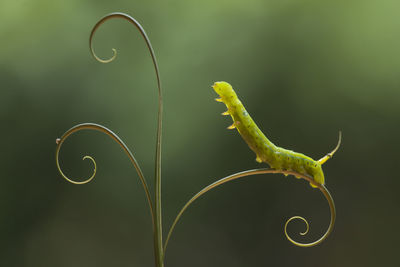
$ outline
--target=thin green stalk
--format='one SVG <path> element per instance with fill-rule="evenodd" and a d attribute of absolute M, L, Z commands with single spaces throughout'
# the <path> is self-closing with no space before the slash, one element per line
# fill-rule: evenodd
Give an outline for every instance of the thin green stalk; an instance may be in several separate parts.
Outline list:
<path fill-rule="evenodd" d="M 274 173 L 284 174 L 289 175 L 293 175 L 304 179 L 312 183 L 319 188 L 324 195 L 328 202 L 330 209 L 331 216 L 331 220 L 328 229 L 322 237 L 316 241 L 311 243 L 300 243 L 296 241 L 289 237 L 286 230 L 288 223 L 294 219 L 300 219 L 306 223 L 307 229 L 302 235 L 307 234 L 309 226 L 307 221 L 303 217 L 299 216 L 294 216 L 287 220 L 284 229 L 285 234 L 289 241 L 297 246 L 306 247 L 314 246 L 320 243 L 327 238 L 330 233 L 332 232 L 335 221 L 336 216 L 336 212 L 334 202 L 329 192 L 325 186 L 314 182 L 313 178 L 306 175 L 291 171 L 278 170 L 270 169 L 256 169 L 254 170 L 249 170 L 230 175 L 215 182 L 207 186 L 200 191 L 196 194 L 185 204 L 176 217 L 168 233 L 164 246 L 164 254 L 173 231 L 177 223 L 180 219 L 187 208 L 197 199 L 212 189 L 228 182 L 234 180 L 248 176 L 261 174 Z"/>
<path fill-rule="evenodd" d="M 132 17 L 123 13 L 115 12 L 107 15 L 98 21 L 92 30 L 89 40 L 89 44 L 93 57 L 100 62 L 104 63 L 108 63 L 114 60 L 117 53 L 115 49 L 113 49 L 113 56 L 108 60 L 100 59 L 95 53 L 92 44 L 92 38 L 98 27 L 106 21 L 112 18 L 122 18 L 133 24 L 137 28 L 144 39 L 150 53 L 153 63 L 156 75 L 158 91 L 158 108 L 157 131 L 156 149 L 155 166 L 155 203 L 154 210 L 155 208 L 154 244 L 154 248 L 156 260 L 156 267 L 163 267 L 163 249 L 162 226 L 161 183 L 161 156 L 162 134 L 162 116 L 163 110 L 162 89 L 158 66 L 155 54 L 150 41 L 143 27 Z"/>

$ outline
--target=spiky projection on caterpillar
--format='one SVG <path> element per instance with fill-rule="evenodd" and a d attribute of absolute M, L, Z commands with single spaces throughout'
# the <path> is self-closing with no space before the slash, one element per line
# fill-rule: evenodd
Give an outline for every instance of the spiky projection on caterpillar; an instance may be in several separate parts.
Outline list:
<path fill-rule="evenodd" d="M 283 170 L 292 171 L 311 176 L 316 184 L 324 184 L 325 180 L 321 165 L 331 158 L 340 146 L 341 138 L 341 134 L 339 131 L 339 141 L 335 149 L 319 160 L 317 161 L 303 154 L 299 153 L 276 146 L 265 136 L 252 119 L 241 102 L 230 84 L 226 82 L 215 82 L 212 87 L 220 97 L 215 100 L 222 102 L 227 106 L 228 110 L 222 113 L 222 115 L 230 115 L 234 123 L 227 129 L 234 129 L 236 128 L 249 147 L 256 153 L 256 161 L 260 163 L 263 162 L 267 163 L 272 168 L 278 170 Z M 318 187 L 312 183 L 309 184 L 313 187 Z"/>

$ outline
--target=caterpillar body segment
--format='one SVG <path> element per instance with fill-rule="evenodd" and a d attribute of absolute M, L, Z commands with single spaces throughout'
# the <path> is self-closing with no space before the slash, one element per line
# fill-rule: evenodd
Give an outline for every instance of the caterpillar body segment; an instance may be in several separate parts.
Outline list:
<path fill-rule="evenodd" d="M 232 129 L 236 128 L 249 147 L 256 153 L 256 161 L 260 163 L 263 162 L 267 163 L 272 168 L 278 170 L 286 170 L 308 175 L 313 177 L 313 182 L 324 185 L 325 181 L 321 165 L 331 158 L 340 145 L 341 135 L 340 135 L 338 145 L 334 150 L 318 161 L 314 160 L 306 155 L 282 148 L 275 145 L 268 139 L 258 127 L 250 116 L 241 102 L 230 84 L 226 82 L 215 82 L 212 87 L 220 97 L 216 99 L 218 102 L 222 102 L 227 106 L 228 110 L 221 115 L 230 115 L 234 123 L 227 129 Z M 312 187 L 318 187 L 311 182 L 309 182 Z"/>

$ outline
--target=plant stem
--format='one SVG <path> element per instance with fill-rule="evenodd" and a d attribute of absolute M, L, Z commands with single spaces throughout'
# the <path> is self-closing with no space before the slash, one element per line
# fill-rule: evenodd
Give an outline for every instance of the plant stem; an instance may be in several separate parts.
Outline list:
<path fill-rule="evenodd" d="M 187 208 L 197 199 L 212 189 L 217 187 L 230 181 L 249 176 L 270 173 L 292 175 L 296 177 L 304 179 L 313 184 L 321 191 L 327 200 L 330 208 L 331 220 L 328 228 L 324 235 L 321 238 L 314 242 L 308 243 L 300 243 L 295 241 L 288 235 L 286 230 L 288 223 L 294 219 L 300 219 L 307 224 L 307 232 L 309 226 L 307 221 L 303 217 L 297 216 L 293 216 L 286 222 L 284 230 L 285 234 L 289 241 L 295 245 L 302 247 L 309 247 L 317 245 L 324 241 L 332 231 L 335 223 L 336 215 L 336 211 L 334 202 L 332 197 L 329 192 L 325 186 L 321 184 L 315 183 L 312 177 L 299 173 L 292 171 L 279 170 L 271 169 L 263 168 L 265 169 L 257 169 L 244 171 L 230 175 L 219 180 L 207 186 L 201 190 L 196 194 L 185 204 L 176 217 L 172 225 L 169 230 L 164 246 L 164 253 L 165 253 L 168 243 L 177 223 Z M 305 233 L 301 234 L 304 235 Z"/>
<path fill-rule="evenodd" d="M 107 15 L 98 21 L 92 30 L 89 40 L 89 44 L 91 52 L 95 59 L 103 63 L 108 63 L 114 60 L 116 56 L 116 50 L 113 48 L 113 55 L 110 59 L 104 60 L 97 57 L 93 50 L 92 41 L 93 36 L 99 26 L 110 18 L 122 18 L 133 24 L 139 31 L 143 38 L 149 50 L 154 66 L 156 76 L 158 91 L 158 118 L 156 148 L 155 171 L 155 201 L 154 206 L 155 212 L 155 226 L 153 223 L 154 233 L 154 243 L 155 263 L 156 267 L 164 267 L 163 258 L 163 249 L 162 226 L 161 190 L 161 155 L 162 133 L 162 114 L 163 110 L 162 91 L 161 83 L 158 66 L 155 54 L 150 41 L 144 29 L 139 22 L 132 17 L 124 13 L 119 12 L 115 12 Z"/>
<path fill-rule="evenodd" d="M 163 262 L 164 255 L 163 248 L 162 215 L 162 197 L 161 191 L 162 187 L 161 176 L 161 155 L 162 133 L 162 118 L 163 106 L 161 90 L 161 85 L 158 79 L 159 93 L 159 99 L 158 103 L 159 107 L 158 114 L 158 121 L 157 136 L 156 149 L 155 172 L 155 219 L 156 223 L 155 232 L 155 246 L 157 255 L 156 256 L 156 267 L 164 267 L 164 260 Z"/>

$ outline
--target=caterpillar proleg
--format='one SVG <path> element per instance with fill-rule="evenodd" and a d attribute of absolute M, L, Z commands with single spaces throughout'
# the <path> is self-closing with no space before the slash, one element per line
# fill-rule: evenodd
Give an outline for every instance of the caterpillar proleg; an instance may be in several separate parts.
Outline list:
<path fill-rule="evenodd" d="M 216 99 L 218 102 L 222 102 L 227 106 L 228 110 L 222 113 L 222 115 L 230 115 L 233 120 L 233 124 L 227 128 L 232 129 L 236 128 L 249 147 L 256 153 L 256 161 L 260 163 L 263 162 L 267 163 L 271 168 L 278 170 L 283 170 L 292 171 L 311 176 L 314 182 L 320 184 L 324 185 L 325 180 L 321 165 L 331 158 L 340 146 L 341 140 L 341 132 L 339 132 L 339 140 L 335 149 L 319 160 L 314 160 L 309 156 L 279 147 L 273 144 L 261 131 L 250 116 L 241 102 L 230 84 L 226 82 L 215 82 L 212 87 L 220 97 Z M 317 187 L 311 181 L 310 183 L 311 187 Z"/>

